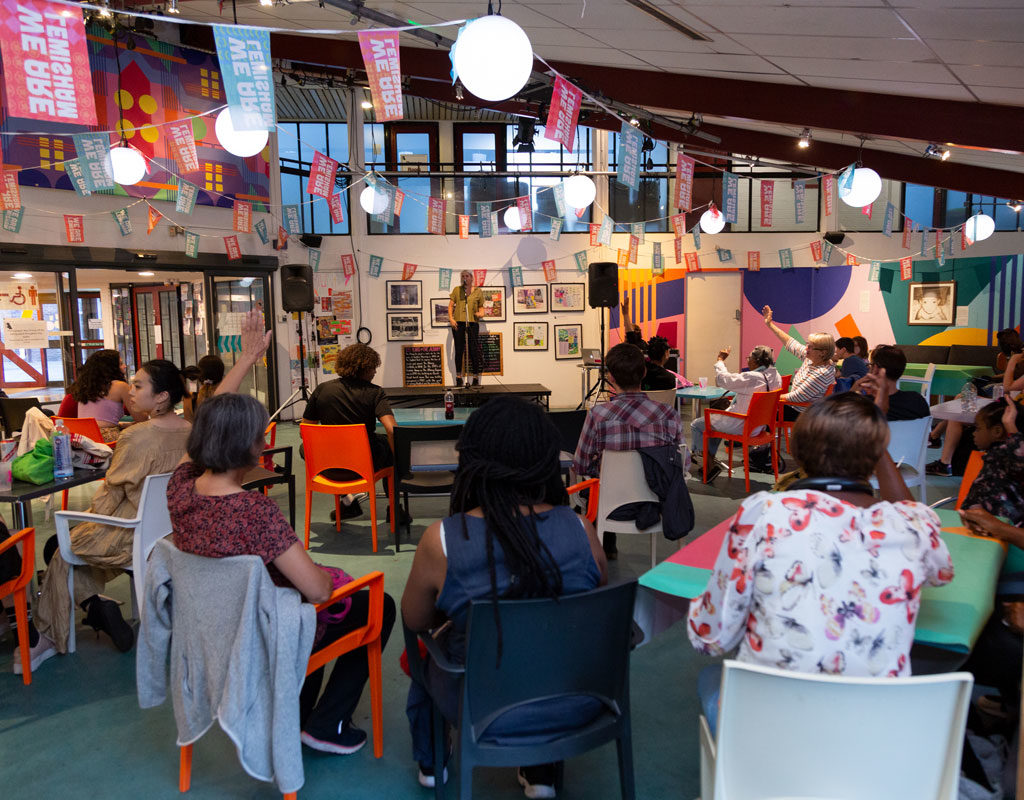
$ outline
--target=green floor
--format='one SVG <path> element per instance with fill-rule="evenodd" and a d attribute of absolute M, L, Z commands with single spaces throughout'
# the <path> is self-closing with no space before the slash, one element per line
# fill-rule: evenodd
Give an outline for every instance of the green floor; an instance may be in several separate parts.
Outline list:
<path fill-rule="evenodd" d="M 0 797 L 171 798 L 178 795 L 174 720 L 169 701 L 158 709 L 139 710 L 135 692 L 134 653 L 119 654 L 107 637 L 78 625 L 78 652 L 42 663 L 28 688 L 12 673 L 13 635 L 0 643 Z M 695 798 L 699 793 L 695 675 L 708 660 L 693 653 L 682 625 L 677 626 L 635 651 L 630 664 L 636 796 L 645 800 Z M 305 749 L 303 798 L 430 798 L 432 794 L 418 786 L 404 710 L 407 679 L 398 666 L 400 631 L 384 651 L 384 756 L 378 761 L 369 746 L 353 756 L 329 756 Z M 386 590 L 398 600 L 407 579 L 417 541 L 426 524 L 446 513 L 446 503 L 436 498 L 413 501 L 412 543 L 403 542 L 397 555 L 385 522 L 379 528 L 380 552 L 372 554 L 367 517 L 343 525 L 340 535 L 327 520 L 332 505 L 328 497 L 315 497 L 310 552 L 317 562 L 341 566 L 354 575 L 373 570 L 384 571 Z M 191 797 L 279 797 L 275 787 L 249 778 L 240 767 L 230 741 L 215 727 L 195 747 Z M 613 744 L 568 762 L 563 798 L 617 798 L 617 763 Z M 712 488 L 690 481 L 697 516 L 696 535 L 733 513 L 745 493 L 741 471 L 738 478 L 719 477 Z M 638 575 L 649 566 L 648 537 L 619 536 L 620 559 L 609 566 L 611 581 Z M 511 769 L 477 770 L 474 782 L 476 798 L 522 798 Z M 54 530 L 41 502 L 34 505 L 38 551 Z M 959 479 L 928 479 L 930 500 L 954 493 Z M 298 427 L 286 423 L 279 428 L 278 445 L 297 444 Z M 122 576 L 107 588 L 111 597 L 128 601 L 128 580 Z M 85 509 L 92 493 L 88 487 L 73 492 L 69 508 Z M 366 691 L 356 721 L 369 729 L 369 700 Z M 676 545 L 660 540 L 659 559 L 669 555 Z M 286 510 L 287 493 L 278 487 L 272 495 Z M 299 489 L 297 520 L 303 520 L 302 493 Z M 766 488 L 765 476 L 758 476 L 756 488 Z"/>

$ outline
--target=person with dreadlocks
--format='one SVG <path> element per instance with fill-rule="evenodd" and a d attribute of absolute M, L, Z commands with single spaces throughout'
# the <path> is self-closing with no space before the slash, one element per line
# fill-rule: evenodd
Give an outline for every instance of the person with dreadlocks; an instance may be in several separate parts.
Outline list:
<path fill-rule="evenodd" d="M 607 582 L 607 562 L 592 524 L 569 509 L 567 493 L 560 477 L 558 433 L 541 408 L 512 396 L 490 400 L 470 416 L 457 443 L 459 461 L 451 497 L 450 516 L 428 527 L 419 543 L 401 604 L 404 622 L 412 631 L 427 631 L 449 623 L 440 641 L 452 660 L 464 661 L 466 624 L 470 600 L 491 598 L 552 597 L 587 591 Z M 459 685 L 427 661 L 426 675 L 430 690 L 414 681 L 410 687 L 407 706 L 420 785 L 434 787 L 435 769 L 431 744 L 431 696 L 449 721 L 458 718 Z M 555 702 L 528 715 L 510 714 L 490 730 L 494 735 L 539 733 L 589 721 L 601 710 L 591 698 Z M 554 798 L 554 764 L 520 769 L 517 776 L 528 798 Z M 501 640 L 499 615 L 499 659 L 503 648 L 514 648 L 517 643 Z"/>

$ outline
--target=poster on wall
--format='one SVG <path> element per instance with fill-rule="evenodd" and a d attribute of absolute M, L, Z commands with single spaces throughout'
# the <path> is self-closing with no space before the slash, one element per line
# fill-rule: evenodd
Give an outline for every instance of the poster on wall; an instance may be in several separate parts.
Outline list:
<path fill-rule="evenodd" d="M 514 322 L 514 351 L 548 351 L 548 322 Z"/>
<path fill-rule="evenodd" d="M 422 306 L 422 282 L 414 280 L 404 280 L 400 281 L 386 281 L 386 310 L 413 309 L 419 310 Z"/>
<path fill-rule="evenodd" d="M 441 329 L 450 327 L 448 315 L 449 297 L 443 297 L 441 298 L 431 298 L 429 302 L 430 328 Z"/>
<path fill-rule="evenodd" d="M 581 312 L 585 310 L 585 283 L 551 283 L 551 309 L 555 312 Z"/>
<path fill-rule="evenodd" d="M 488 287 L 481 287 L 483 314 L 480 318 L 481 321 L 503 321 L 506 319 L 505 304 L 505 292 L 504 287 L 486 286 Z"/>
<path fill-rule="evenodd" d="M 418 312 L 387 312 L 386 317 L 386 323 L 387 341 L 420 341 L 422 337 L 422 314 Z"/>
<path fill-rule="evenodd" d="M 955 281 L 943 281 L 939 282 L 930 282 L 910 283 L 908 287 L 908 325 L 950 326 L 954 324 L 955 314 Z"/>
<path fill-rule="evenodd" d="M 560 360 L 579 359 L 582 355 L 582 325 L 576 324 L 569 325 L 555 325 L 555 359 Z"/>
<path fill-rule="evenodd" d="M 548 312 L 548 287 L 543 284 L 520 285 L 513 289 L 513 312 L 518 315 L 523 314 L 542 314 Z"/>
<path fill-rule="evenodd" d="M 2 340 L 6 349 L 44 349 L 48 347 L 49 335 L 47 331 L 47 324 L 45 320 L 41 320 L 22 318 L 12 318 L 3 320 Z"/>

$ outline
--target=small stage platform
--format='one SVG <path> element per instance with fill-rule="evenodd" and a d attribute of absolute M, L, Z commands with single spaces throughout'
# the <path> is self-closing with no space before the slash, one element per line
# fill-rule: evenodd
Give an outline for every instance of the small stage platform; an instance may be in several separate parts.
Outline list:
<path fill-rule="evenodd" d="M 395 407 L 419 407 L 443 404 L 445 391 L 450 388 L 454 391 L 456 406 L 472 407 L 479 406 L 491 398 L 506 395 L 518 396 L 548 408 L 551 390 L 540 384 L 485 384 L 477 387 L 384 387 L 389 400 Z"/>

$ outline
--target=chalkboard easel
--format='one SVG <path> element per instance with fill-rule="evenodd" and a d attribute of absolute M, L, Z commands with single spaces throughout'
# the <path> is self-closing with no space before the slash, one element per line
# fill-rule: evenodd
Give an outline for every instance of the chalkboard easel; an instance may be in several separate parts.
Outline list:
<path fill-rule="evenodd" d="M 502 333 L 498 332 L 486 333 L 480 332 L 479 339 L 482 357 L 481 375 L 503 375 L 502 351 Z"/>
<path fill-rule="evenodd" d="M 443 345 L 403 345 L 402 352 L 403 386 L 408 387 L 420 386 L 427 387 L 444 385 L 443 355 Z"/>

